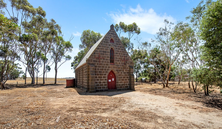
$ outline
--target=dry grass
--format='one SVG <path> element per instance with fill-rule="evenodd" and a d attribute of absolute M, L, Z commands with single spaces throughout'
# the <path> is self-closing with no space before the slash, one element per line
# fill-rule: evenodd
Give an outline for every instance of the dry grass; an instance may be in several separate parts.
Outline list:
<path fill-rule="evenodd" d="M 221 110 L 216 110 L 220 108 L 210 108 L 206 105 L 202 106 L 199 102 L 204 102 L 204 95 L 199 89 L 197 94 L 195 94 L 184 84 L 177 86 L 171 82 L 170 88 L 162 88 L 161 84 L 142 84 L 135 87 L 137 91 L 118 91 L 106 92 L 86 93 L 82 90 L 77 88 L 65 88 L 65 84 L 55 85 L 50 85 L 38 87 L 23 87 L 22 86 L 16 88 L 4 90 L 0 90 L 0 128 L 102 128 L 100 129 L 109 128 L 177 128 L 220 128 L 220 122 L 215 122 L 215 120 L 219 121 L 222 116 Z M 195 113 L 203 119 L 195 121 L 187 119 Z M 183 119 L 177 119 L 172 113 L 179 113 Z M 169 114 L 164 113 L 170 109 L 173 112 Z M 200 116 L 207 116 L 208 113 L 210 119 Z M 47 81 L 49 85 L 53 79 Z M 59 80 L 65 83 L 65 79 Z M 188 113 L 182 114 L 185 110 Z M 11 81 L 12 85 L 15 81 Z M 218 94 L 215 90 L 214 94 Z M 172 106 L 169 102 L 173 102 Z M 204 123 L 205 120 L 209 123 Z M 22 83 L 25 80 L 21 80 Z"/>
<path fill-rule="evenodd" d="M 70 88 L 65 88 L 65 85 L 60 85 L 56 86 L 47 86 L 35 88 L 15 88 L 11 90 L 4 90 L 0 92 L 0 128 L 102 128 L 142 128 L 136 124 L 131 122 L 127 119 L 121 119 L 117 117 L 109 116 L 102 116 L 98 114 L 104 113 L 111 112 L 121 107 L 125 102 L 125 98 L 119 98 L 111 99 L 107 96 L 87 96 L 80 96 L 76 89 Z"/>
<path fill-rule="evenodd" d="M 186 82 L 181 82 L 181 84 L 179 86 L 177 82 L 170 82 L 168 88 L 163 88 L 161 82 L 149 84 L 145 83 L 140 83 L 140 81 L 136 87 L 136 90 L 141 92 L 154 94 L 172 98 L 175 99 L 186 100 L 200 102 L 204 104 L 209 107 L 213 107 L 222 110 L 222 95 L 220 92 L 220 88 L 215 86 L 213 86 L 209 88 L 210 92 L 210 95 L 205 97 L 204 92 L 200 86 L 197 87 L 197 93 L 194 93 L 192 87 L 190 88 L 188 87 L 188 83 Z"/>
<path fill-rule="evenodd" d="M 14 80 L 9 80 L 5 83 L 8 84 L 20 84 L 18 85 L 22 84 L 25 84 L 25 80 L 21 78 L 18 78 Z M 65 84 L 66 83 L 66 79 L 64 78 L 57 78 L 57 79 L 58 84 Z M 46 84 L 54 84 L 54 78 L 48 78 L 46 79 L 45 80 Z M 38 84 L 42 84 L 43 83 L 43 79 L 42 78 L 38 78 L 38 79 Z M 29 76 L 26 81 L 27 81 L 27 84 L 31 84 L 31 79 Z M 36 81 L 37 83 L 37 80 L 35 80 Z"/>

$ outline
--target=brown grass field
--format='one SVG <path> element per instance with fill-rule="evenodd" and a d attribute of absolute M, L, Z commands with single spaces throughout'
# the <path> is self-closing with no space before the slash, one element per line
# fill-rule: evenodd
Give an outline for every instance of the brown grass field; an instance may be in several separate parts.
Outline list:
<path fill-rule="evenodd" d="M 87 93 L 83 90 L 78 88 L 65 88 L 65 79 L 61 79 L 58 85 L 49 85 L 54 83 L 53 79 L 47 79 L 47 85 L 44 86 L 40 84 L 36 86 L 28 84 L 24 86 L 24 80 L 20 80 L 8 81 L 6 86 L 10 86 L 10 89 L 0 90 L 0 128 L 60 128 L 96 128 L 100 129 L 109 128 L 142 128 L 146 129 L 151 128 L 168 128 L 179 128 L 183 129 L 192 128 L 222 128 L 222 96 L 219 92 L 218 88 L 212 86 L 211 91 L 210 96 L 205 96 L 200 87 L 195 95 L 191 89 L 187 88 L 187 83 L 182 83 L 178 86 L 175 82 L 170 82 L 170 87 L 163 89 L 160 83 L 155 84 L 139 83 L 135 86 L 135 91 L 123 90 L 125 91 L 108 91 L 91 93 Z"/>
<path fill-rule="evenodd" d="M 9 80 L 5 83 L 9 85 L 12 84 L 24 85 L 25 83 L 25 80 L 21 78 L 18 78 L 14 80 Z M 60 84 L 65 84 L 66 83 L 66 79 L 64 78 L 57 78 L 57 83 Z M 54 84 L 54 78 L 49 78 L 45 79 L 46 83 L 47 84 Z M 31 84 L 31 78 L 29 77 L 28 76 L 26 81 L 28 82 L 26 82 L 27 84 Z M 38 84 L 43 84 L 43 79 L 42 78 L 38 78 Z M 37 83 L 37 80 L 36 81 Z"/>

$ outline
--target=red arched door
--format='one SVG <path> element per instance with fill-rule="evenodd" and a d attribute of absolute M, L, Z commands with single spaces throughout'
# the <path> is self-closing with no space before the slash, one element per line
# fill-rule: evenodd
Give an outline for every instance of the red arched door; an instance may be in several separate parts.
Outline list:
<path fill-rule="evenodd" d="M 108 75 L 107 84 L 108 82 L 108 89 L 116 89 L 116 79 L 115 75 L 113 71 L 110 71 Z"/>

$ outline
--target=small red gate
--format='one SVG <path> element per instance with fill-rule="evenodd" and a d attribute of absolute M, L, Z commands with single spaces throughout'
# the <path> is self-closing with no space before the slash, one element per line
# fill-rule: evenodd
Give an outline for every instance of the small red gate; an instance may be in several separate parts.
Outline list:
<path fill-rule="evenodd" d="M 66 87 L 71 87 L 75 86 L 75 79 L 66 79 Z"/>

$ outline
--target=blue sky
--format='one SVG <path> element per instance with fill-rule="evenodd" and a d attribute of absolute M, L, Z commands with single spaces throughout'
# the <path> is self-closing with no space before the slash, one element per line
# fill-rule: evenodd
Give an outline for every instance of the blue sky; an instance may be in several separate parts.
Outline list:
<path fill-rule="evenodd" d="M 72 34 L 74 38 L 71 42 L 74 48 L 72 53 L 68 53 L 73 57 L 79 52 L 80 37 L 82 32 L 89 29 L 99 33 L 104 34 L 109 30 L 111 24 L 115 24 L 121 21 L 129 24 L 135 22 L 141 29 L 141 33 L 138 38 L 142 41 L 148 41 L 152 38 L 154 38 L 155 34 L 162 25 L 163 27 L 163 20 L 166 19 L 175 23 L 182 21 L 187 22 L 185 18 L 191 14 L 190 12 L 192 8 L 196 7 L 201 0 L 130 0 L 92 0 L 78 0 L 80 1 L 74 0 L 27 0 L 35 7 L 41 6 L 46 12 L 46 18 L 49 19 L 53 18 L 62 28 L 63 35 L 65 40 L 69 40 Z M 58 77 L 74 77 L 73 69 L 71 71 L 71 61 L 67 61 L 59 70 L 58 73 Z M 54 77 L 54 67 L 48 75 L 50 77 Z M 137 41 L 132 40 L 136 48 L 138 44 Z M 133 37 L 136 38 L 136 36 Z"/>

